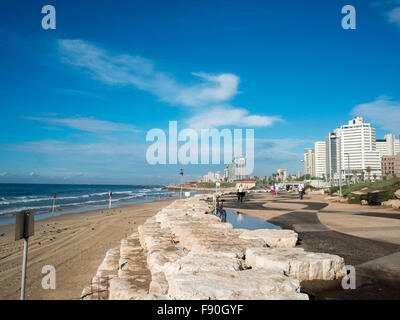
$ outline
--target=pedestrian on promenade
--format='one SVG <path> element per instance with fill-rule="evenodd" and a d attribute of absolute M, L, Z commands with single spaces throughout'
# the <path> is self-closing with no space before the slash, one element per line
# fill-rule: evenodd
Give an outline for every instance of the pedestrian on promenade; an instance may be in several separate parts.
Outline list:
<path fill-rule="evenodd" d="M 245 190 L 242 184 L 240 184 L 237 190 L 238 202 L 240 199 L 240 202 L 243 202 L 243 198 L 245 195 Z"/>
<path fill-rule="evenodd" d="M 274 193 L 274 185 L 271 185 L 270 192 L 271 190 L 271 194 L 273 197 Z"/>
<path fill-rule="evenodd" d="M 304 186 L 301 182 L 298 186 L 298 190 L 301 201 L 302 200 L 304 195 Z"/>

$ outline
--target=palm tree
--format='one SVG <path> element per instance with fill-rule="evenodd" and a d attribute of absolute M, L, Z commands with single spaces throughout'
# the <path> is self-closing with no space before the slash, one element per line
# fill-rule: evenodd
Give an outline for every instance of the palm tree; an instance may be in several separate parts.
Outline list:
<path fill-rule="evenodd" d="M 374 181 L 376 181 L 377 175 L 374 173 L 373 175 Z"/>
<path fill-rule="evenodd" d="M 361 181 L 364 182 L 365 180 L 365 174 L 363 170 L 361 173 Z"/>
<path fill-rule="evenodd" d="M 371 180 L 370 178 L 371 174 L 371 167 L 369 166 L 367 166 L 366 171 L 367 171 L 368 179 L 369 183 Z"/>

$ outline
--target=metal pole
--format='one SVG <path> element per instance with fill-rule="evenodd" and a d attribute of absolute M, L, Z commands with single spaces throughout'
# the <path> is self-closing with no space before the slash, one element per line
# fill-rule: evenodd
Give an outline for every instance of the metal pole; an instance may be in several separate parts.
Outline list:
<path fill-rule="evenodd" d="M 343 194 L 342 193 L 342 161 L 341 142 L 341 137 L 338 137 L 339 147 L 339 191 L 339 195 L 341 198 Z"/>
<path fill-rule="evenodd" d="M 350 157 L 349 159 L 350 154 L 347 154 L 348 162 L 348 176 L 349 174 L 348 181 L 348 187 L 350 184 Z"/>
<path fill-rule="evenodd" d="M 23 300 L 24 300 L 25 296 L 25 288 L 26 274 L 27 264 L 28 246 L 28 239 L 26 238 L 24 238 L 24 244 L 23 261 L 22 270 L 21 289 L 21 294 L 20 299 Z"/>
<path fill-rule="evenodd" d="M 182 198 L 182 193 L 183 189 L 182 191 L 183 185 L 183 176 L 181 176 L 181 187 L 180 194 L 180 198 Z"/>

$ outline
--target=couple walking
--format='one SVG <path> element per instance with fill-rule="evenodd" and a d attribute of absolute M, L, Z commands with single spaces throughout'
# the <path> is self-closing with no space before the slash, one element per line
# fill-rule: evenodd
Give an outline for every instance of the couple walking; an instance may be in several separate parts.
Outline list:
<path fill-rule="evenodd" d="M 272 196 L 276 195 L 277 196 L 279 192 L 279 185 L 275 184 L 272 185 L 270 191 L 271 189 L 271 194 Z"/>

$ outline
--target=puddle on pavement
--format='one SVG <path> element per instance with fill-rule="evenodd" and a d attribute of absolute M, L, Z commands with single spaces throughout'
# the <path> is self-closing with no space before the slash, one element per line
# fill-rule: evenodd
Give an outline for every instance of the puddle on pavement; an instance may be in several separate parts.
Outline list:
<path fill-rule="evenodd" d="M 225 209 L 226 213 L 226 222 L 231 223 L 234 229 L 246 229 L 250 230 L 263 229 L 282 229 L 281 227 L 260 219 L 246 215 L 246 214 L 227 209 Z M 221 220 L 225 220 L 222 216 Z"/>

